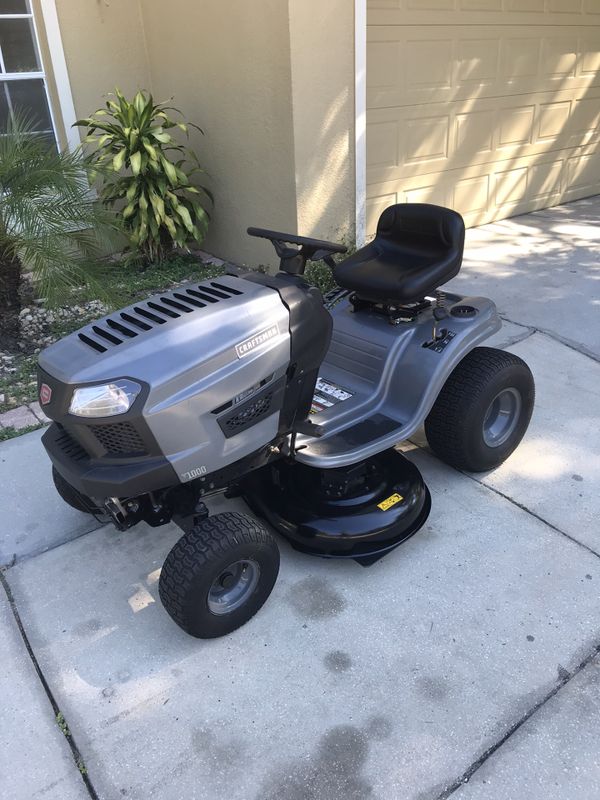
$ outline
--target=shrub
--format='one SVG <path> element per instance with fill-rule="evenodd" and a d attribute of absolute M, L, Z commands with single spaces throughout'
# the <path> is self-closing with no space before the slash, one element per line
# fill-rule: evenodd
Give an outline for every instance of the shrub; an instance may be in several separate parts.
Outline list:
<path fill-rule="evenodd" d="M 166 112 L 181 114 L 178 110 L 163 103 L 155 104 L 151 94 L 140 90 L 130 102 L 117 88 L 114 95 L 109 95 L 104 109 L 97 110 L 91 117 L 77 121 L 76 125 L 88 128 L 86 142 L 97 146 L 89 158 L 102 180 L 100 195 L 106 206 L 121 205 L 123 226 L 132 247 L 144 263 L 161 262 L 174 245 L 185 248 L 190 241 L 201 242 L 206 235 L 209 219 L 205 205 L 212 197 L 206 188 L 191 183 L 191 177 L 203 171 L 194 152 L 174 139 L 169 131 L 176 128 L 188 136 L 190 125 L 200 130 L 197 126 L 174 120 Z"/>
<path fill-rule="evenodd" d="M 74 288 L 83 286 L 101 295 L 103 290 L 93 281 L 91 269 L 111 243 L 111 230 L 115 241 L 114 216 L 105 211 L 92 196 L 81 153 L 59 152 L 44 134 L 36 133 L 33 121 L 22 115 L 14 114 L 0 133 L 0 192 L 2 199 L 0 206 L 0 345 L 12 346 L 19 334 L 18 315 L 21 303 L 20 289 L 23 272 L 28 271 L 39 294 L 51 303 L 62 299 Z"/>

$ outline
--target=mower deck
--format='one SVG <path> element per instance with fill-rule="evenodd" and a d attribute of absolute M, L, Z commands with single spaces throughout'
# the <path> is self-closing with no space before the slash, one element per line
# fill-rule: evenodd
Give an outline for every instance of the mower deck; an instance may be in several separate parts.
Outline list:
<path fill-rule="evenodd" d="M 242 487 L 243 497 L 255 513 L 265 519 L 296 549 L 305 553 L 330 558 L 351 558 L 366 566 L 374 562 L 418 531 L 429 515 L 431 503 L 429 492 L 417 468 L 396 450 L 387 450 L 367 460 L 344 469 L 320 470 L 297 463 L 277 462 L 249 475 Z"/>

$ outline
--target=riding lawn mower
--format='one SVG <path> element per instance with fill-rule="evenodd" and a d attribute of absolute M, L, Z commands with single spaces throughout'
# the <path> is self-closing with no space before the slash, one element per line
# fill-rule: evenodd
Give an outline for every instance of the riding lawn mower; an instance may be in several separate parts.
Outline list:
<path fill-rule="evenodd" d="M 301 552 L 323 557 L 352 559 L 368 567 L 420 530 L 430 513 L 430 494 L 418 469 L 396 447 L 423 426 L 431 450 L 446 463 L 466 472 L 493 470 L 513 452 L 526 432 L 534 404 L 534 383 L 528 366 L 514 354 L 481 345 L 502 326 L 492 300 L 442 292 L 439 288 L 458 274 L 463 257 L 464 223 L 458 212 L 428 204 L 402 204 L 389 207 L 380 216 L 374 240 L 337 264 L 332 256 L 347 252 L 340 244 L 257 228 L 247 233 L 271 241 L 281 262 L 278 274 L 233 273 L 166 291 L 89 324 L 41 352 L 39 360 L 39 399 L 52 423 L 43 436 L 58 492 L 69 505 L 112 522 L 121 532 L 143 521 L 154 527 L 174 521 L 184 532 L 165 559 L 158 586 L 162 603 L 175 622 L 192 636 L 207 638 L 225 635 L 251 619 L 269 596 L 279 572 L 279 551 L 271 528 Z M 309 259 L 330 265 L 337 288 L 324 297 L 302 277 Z M 225 512 L 210 516 L 204 500 L 217 491 L 244 499 L 252 513 Z"/>

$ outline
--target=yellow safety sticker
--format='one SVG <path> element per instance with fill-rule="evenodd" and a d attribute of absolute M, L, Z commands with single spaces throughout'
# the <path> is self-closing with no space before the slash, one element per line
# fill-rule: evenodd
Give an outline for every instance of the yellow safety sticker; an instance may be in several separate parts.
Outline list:
<path fill-rule="evenodd" d="M 404 499 L 403 496 L 397 493 L 395 493 L 390 496 L 378 504 L 378 508 L 385 511 L 402 501 Z"/>

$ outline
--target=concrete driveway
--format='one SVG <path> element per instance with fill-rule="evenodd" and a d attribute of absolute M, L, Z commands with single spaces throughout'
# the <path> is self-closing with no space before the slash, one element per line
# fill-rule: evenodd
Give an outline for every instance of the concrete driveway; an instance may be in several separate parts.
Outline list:
<path fill-rule="evenodd" d="M 36 432 L 0 445 L 0 494 L 3 512 L 0 561 L 8 565 L 0 598 L 1 697 L 0 774 L 5 798 L 88 798 L 144 800 L 442 800 L 547 800 L 600 797 L 600 425 L 600 197 L 469 231 L 464 268 L 454 287 L 492 297 L 508 321 L 495 341 L 528 360 L 537 382 L 537 406 L 526 441 L 500 469 L 480 477 L 462 474 L 437 461 L 421 439 L 407 447 L 431 488 L 434 509 L 424 530 L 372 568 L 300 556 L 283 543 L 281 573 L 269 602 L 249 624 L 223 640 L 199 641 L 186 636 L 168 618 L 158 600 L 157 583 L 162 560 L 179 535 L 175 526 L 154 530 L 143 525 L 120 534 L 64 507 L 52 488 L 49 469 Z"/>

